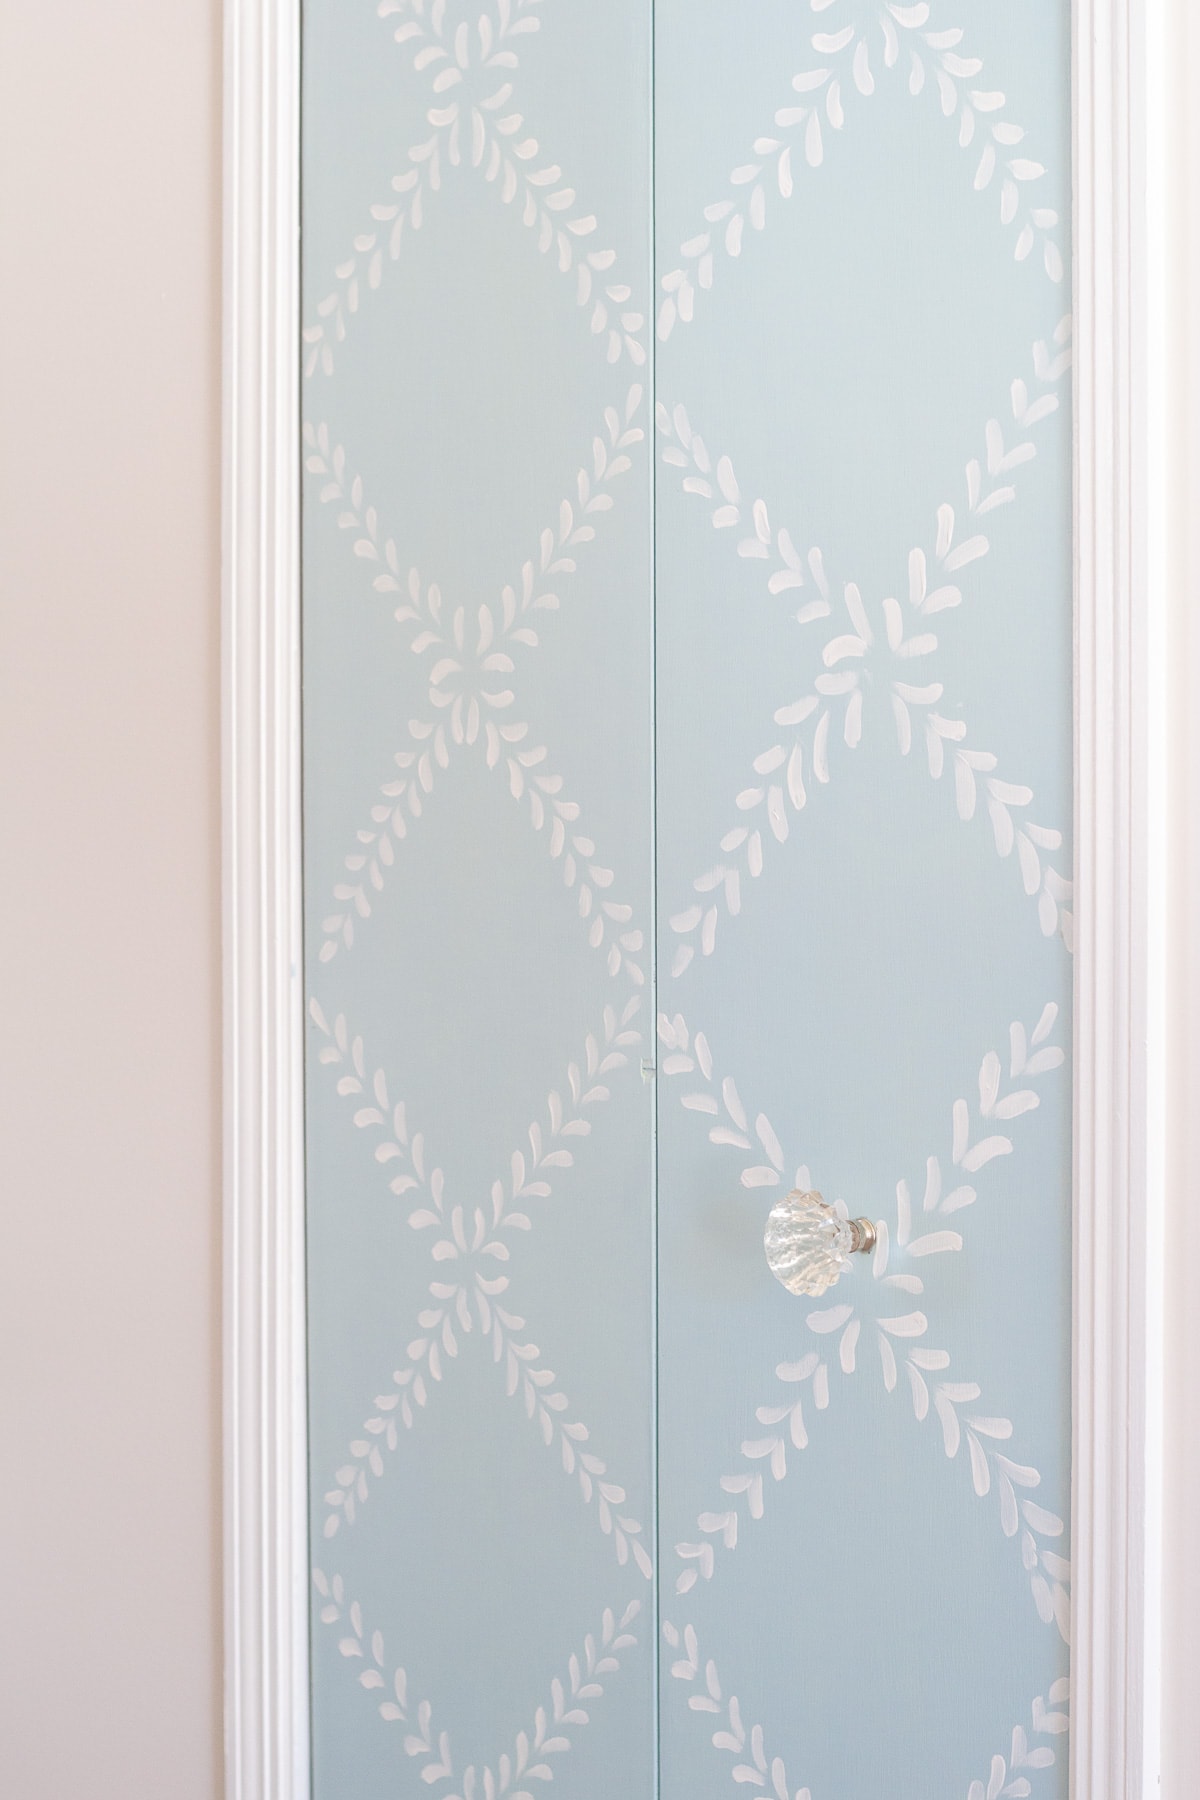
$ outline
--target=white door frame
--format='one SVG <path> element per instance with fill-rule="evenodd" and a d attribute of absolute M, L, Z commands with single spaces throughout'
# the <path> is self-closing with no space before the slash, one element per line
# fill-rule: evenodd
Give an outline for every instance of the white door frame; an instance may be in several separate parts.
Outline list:
<path fill-rule="evenodd" d="M 1161 1108 L 1166 848 L 1162 801 L 1161 482 L 1157 448 L 1163 395 L 1162 89 L 1168 47 L 1162 37 L 1161 0 L 1075 0 L 1076 795 L 1072 1800 L 1149 1800 L 1158 1792 L 1162 1264 Z M 226 1800 L 307 1800 L 309 1790 L 308 1545 L 304 1328 L 299 543 L 299 0 L 225 0 L 224 581 L 225 1192 L 224 1314 Z"/>
<path fill-rule="evenodd" d="M 224 1531 L 226 1800 L 307 1800 L 309 1789 L 307 1465 L 303 1146 L 303 953 L 301 923 L 299 570 L 299 0 L 226 0 L 224 76 L 223 806 L 224 898 Z"/>

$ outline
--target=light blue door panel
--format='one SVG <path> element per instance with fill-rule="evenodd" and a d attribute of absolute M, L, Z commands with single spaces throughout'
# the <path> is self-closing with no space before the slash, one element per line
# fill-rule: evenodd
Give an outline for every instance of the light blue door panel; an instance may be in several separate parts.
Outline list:
<path fill-rule="evenodd" d="M 1070 1473 L 1071 528 L 1069 7 L 1028 0 L 989 10 L 842 0 L 560 1 L 306 0 L 303 91 L 304 753 L 314 1796 L 428 1794 L 447 1800 L 764 1793 L 785 1800 L 1066 1795 Z M 770 1205 L 799 1184 L 878 1221 L 880 1244 L 818 1302 L 788 1295 L 768 1273 L 761 1236 Z"/>
<path fill-rule="evenodd" d="M 652 1052 L 651 598 L 649 17 L 631 3 L 576 17 L 516 1 L 482 14 L 439 3 L 352 8 L 309 0 L 304 56 L 304 543 L 305 887 L 309 993 L 308 1178 L 314 1792 L 319 1796 L 516 1795 L 553 1779 L 578 1793 L 649 1792 L 654 1778 L 652 1093 L 640 1065 Z"/>
<path fill-rule="evenodd" d="M 659 1457 L 663 1575 L 661 1759 L 664 1800 L 745 1785 L 780 1798 L 1065 1793 L 1069 1476 L 1070 957 L 1071 613 L 1068 8 L 1021 6 L 966 23 L 927 5 L 732 6 L 661 0 L 655 8 L 657 363 L 656 593 L 659 996 Z M 761 1246 L 766 1211 L 788 1187 L 812 1185 L 880 1223 L 880 1248 L 819 1302 L 794 1298 L 770 1278 Z"/>

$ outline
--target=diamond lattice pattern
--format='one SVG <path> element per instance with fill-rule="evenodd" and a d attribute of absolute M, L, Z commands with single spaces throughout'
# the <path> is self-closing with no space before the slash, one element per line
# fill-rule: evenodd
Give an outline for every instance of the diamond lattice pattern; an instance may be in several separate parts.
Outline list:
<path fill-rule="evenodd" d="M 755 1790 L 782 1800 L 1065 1795 L 1068 1709 L 1070 820 L 1069 7 L 1020 5 L 982 19 L 942 1 L 765 0 L 761 3 L 392 0 L 355 10 L 309 0 L 304 73 L 305 836 L 315 1793 L 516 1800 L 552 1784 L 582 1796 Z M 771 1201 L 798 1183 L 878 1220 L 878 1249 L 817 1304 L 774 1285 L 760 1243 Z"/>

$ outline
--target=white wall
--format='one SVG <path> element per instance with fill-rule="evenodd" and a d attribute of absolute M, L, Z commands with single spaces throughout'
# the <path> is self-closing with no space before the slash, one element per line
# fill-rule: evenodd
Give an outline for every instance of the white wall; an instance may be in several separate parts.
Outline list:
<path fill-rule="evenodd" d="M 218 829 L 219 0 L 0 3 L 0 1791 L 26 1800 L 216 1800 L 219 1791 Z M 1178 263 L 1172 351 L 1173 842 L 1174 855 L 1167 1437 L 1166 1800 L 1200 1795 L 1200 128 L 1189 95 L 1200 50 L 1193 0 L 1173 0 L 1172 252 Z"/>
<path fill-rule="evenodd" d="M 0 7 L 0 907 L 0 1605 L 0 1794 L 28 1800 L 208 1800 L 220 1792 L 218 1231 L 219 63 L 220 0 L 6 0 Z"/>

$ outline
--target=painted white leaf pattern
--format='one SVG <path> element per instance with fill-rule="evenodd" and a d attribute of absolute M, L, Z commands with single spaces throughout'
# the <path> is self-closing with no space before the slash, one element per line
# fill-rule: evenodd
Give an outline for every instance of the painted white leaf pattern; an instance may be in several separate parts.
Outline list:
<path fill-rule="evenodd" d="M 648 646 L 650 265 L 646 249 L 648 139 L 615 188 L 586 134 L 547 99 L 544 54 L 560 82 L 572 58 L 539 0 L 492 0 L 469 18 L 444 0 L 385 0 L 359 17 L 321 0 L 305 11 L 303 361 L 305 798 L 309 1140 L 310 1446 L 312 1473 L 314 1790 L 374 1796 L 412 1783 L 453 1800 L 530 1800 L 618 1728 L 630 1786 L 652 1760 L 651 1643 L 637 1624 L 653 1590 L 655 1551 L 649 1424 L 650 1217 L 635 1174 L 648 1155 L 653 1092 L 642 1077 L 652 976 L 648 654 L 640 687 L 587 639 L 603 606 L 609 642 Z M 627 772 L 642 788 L 616 811 L 586 752 L 601 720 L 628 738 Z M 626 4 L 609 57 L 631 92 L 649 97 L 649 58 L 638 9 Z M 588 1306 L 562 1308 L 561 1260 L 575 1244 Z M 604 1395 L 611 1366 L 627 1365 L 623 1411 Z M 583 115 L 603 106 L 612 82 L 597 68 Z M 504 1597 L 503 1645 L 487 1610 L 491 1592 Z M 513 517 L 498 515 L 493 488 L 511 497 Z"/>
<path fill-rule="evenodd" d="M 316 0 L 306 10 L 300 404 L 303 423 L 304 764 L 314 1800 L 426 1790 L 446 1800 L 750 1790 L 780 1800 L 918 1792 L 988 1800 L 1065 1800 L 1069 1719 L 1069 1162 L 1072 905 L 1068 4 L 984 14 L 944 0 L 809 0 L 755 9 L 710 1 L 380 0 L 360 13 Z M 767 1210 L 795 1185 L 876 1221 L 876 1246 L 817 1304 L 778 1290 L 760 1246 Z M 869 1667 L 872 1701 L 847 1734 L 838 1706 Z"/>

